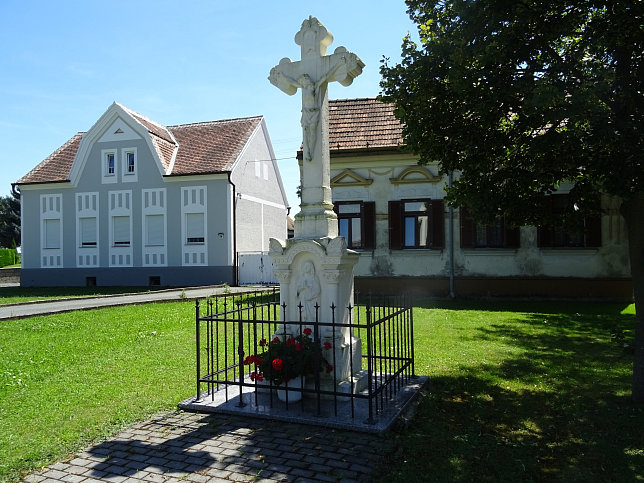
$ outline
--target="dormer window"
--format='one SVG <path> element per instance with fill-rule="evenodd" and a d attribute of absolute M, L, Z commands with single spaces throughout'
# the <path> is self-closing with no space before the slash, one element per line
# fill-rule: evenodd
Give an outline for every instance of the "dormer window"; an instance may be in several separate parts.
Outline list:
<path fill-rule="evenodd" d="M 135 172 L 135 157 L 134 152 L 126 152 L 126 173 L 129 174 L 134 174 Z"/>
<path fill-rule="evenodd" d="M 134 147 L 131 148 L 127 148 L 121 151 L 122 161 L 122 173 L 121 177 L 123 182 L 137 182 L 137 149 Z"/>
<path fill-rule="evenodd" d="M 117 182 L 118 160 L 117 154 L 117 150 L 113 149 L 101 150 L 102 163 L 101 172 L 101 182 L 104 184 L 113 184 Z"/>
<path fill-rule="evenodd" d="M 113 153 L 107 153 L 106 156 L 106 175 L 111 176 L 115 175 L 115 154 Z"/>

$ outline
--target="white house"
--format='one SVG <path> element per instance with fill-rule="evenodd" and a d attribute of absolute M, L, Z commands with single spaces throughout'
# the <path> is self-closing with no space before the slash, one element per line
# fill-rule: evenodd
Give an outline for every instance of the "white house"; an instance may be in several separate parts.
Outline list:
<path fill-rule="evenodd" d="M 265 122 L 262 116 L 171 126 L 161 125 L 115 102 L 87 132 L 77 134 L 17 182 L 22 204 L 22 257 L 21 282 L 24 286 L 134 285 L 162 285 L 167 286 L 236 283 L 238 253 L 252 251 L 267 251 L 269 237 L 286 238 L 288 204 Z"/>
<path fill-rule="evenodd" d="M 419 166 L 417 157 L 402 151 L 402 126 L 393 114 L 393 106 L 371 99 L 329 100 L 329 142 L 331 158 L 331 181 L 333 200 L 338 217 L 340 234 L 345 235 L 349 247 L 362 252 L 356 270 L 356 285 L 361 291 L 388 292 L 394 290 L 409 290 L 443 297 L 451 292 L 463 296 L 512 296 L 633 298 L 624 221 L 609 198 L 603 201 L 604 215 L 586 219 L 586 234 L 572 235 L 557 227 L 525 227 L 511 229 L 500 219 L 492 226 L 483 225 L 471 219 L 463 208 L 451 208 L 443 201 L 448 178 L 440 174 L 436 163 Z M 565 200 L 565 189 L 552 197 L 553 209 Z"/>

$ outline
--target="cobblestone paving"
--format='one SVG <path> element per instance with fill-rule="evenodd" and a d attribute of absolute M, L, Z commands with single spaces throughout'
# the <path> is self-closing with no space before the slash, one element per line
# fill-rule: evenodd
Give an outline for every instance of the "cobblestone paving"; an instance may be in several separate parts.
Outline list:
<path fill-rule="evenodd" d="M 107 440 L 89 448 L 67 461 L 57 463 L 26 477 L 25 482 L 77 482 L 87 483 L 99 481 L 120 482 L 193 482 L 198 483 L 225 481 L 372 481 L 383 454 L 391 450 L 391 443 L 386 436 L 329 429 L 320 427 L 230 416 L 172 412 L 135 425 Z"/>

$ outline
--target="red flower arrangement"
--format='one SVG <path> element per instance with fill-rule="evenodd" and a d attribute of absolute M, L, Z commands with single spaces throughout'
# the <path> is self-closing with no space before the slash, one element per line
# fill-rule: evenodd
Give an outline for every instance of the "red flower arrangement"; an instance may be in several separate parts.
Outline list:
<path fill-rule="evenodd" d="M 264 349 L 262 353 L 248 356 L 244 361 L 244 365 L 253 366 L 250 373 L 250 380 L 261 382 L 265 380 L 276 386 L 302 376 L 309 376 L 314 374 L 316 366 L 322 371 L 329 373 L 333 371 L 333 367 L 324 356 L 324 352 L 328 351 L 334 347 L 330 342 L 326 341 L 322 344 L 316 342 L 310 337 L 313 331 L 309 328 L 305 328 L 300 335 L 295 336 L 285 335 L 283 340 L 275 336 L 269 343 L 264 339 L 260 339 L 259 346 Z"/>

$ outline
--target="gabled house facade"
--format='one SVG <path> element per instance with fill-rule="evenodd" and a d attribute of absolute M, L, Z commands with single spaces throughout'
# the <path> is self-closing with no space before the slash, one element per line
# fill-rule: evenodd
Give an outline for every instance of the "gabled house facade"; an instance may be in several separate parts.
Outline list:
<path fill-rule="evenodd" d="M 171 126 L 161 125 L 115 102 L 87 132 L 78 133 L 15 184 L 21 193 L 22 227 L 22 256 L 21 285 L 28 286 L 132 285 L 137 286 L 157 285 L 170 286 L 236 283 L 236 264 L 238 252 L 267 250 L 269 237 L 285 238 L 288 203 L 265 122 L 262 116 Z"/>
<path fill-rule="evenodd" d="M 586 219 L 586 231 L 581 234 L 570 234 L 558 227 L 508 227 L 501 218 L 493 225 L 482 225 L 470 217 L 465 207 L 450 207 L 443 200 L 450 177 L 441 174 L 435 161 L 419 166 L 417 157 L 402 150 L 402 126 L 393 114 L 393 106 L 369 99 L 329 100 L 329 142 L 331 158 L 331 180 L 334 208 L 338 216 L 340 234 L 346 237 L 349 247 L 362 253 L 356 269 L 356 286 L 363 292 L 389 293 L 394 289 L 438 296 L 587 297 L 631 300 L 632 296 L 627 240 L 623 219 L 610 199 L 603 199 L 603 215 Z M 561 187 L 559 192 L 552 196 L 552 206 L 555 211 L 566 201 L 566 187 Z"/>

